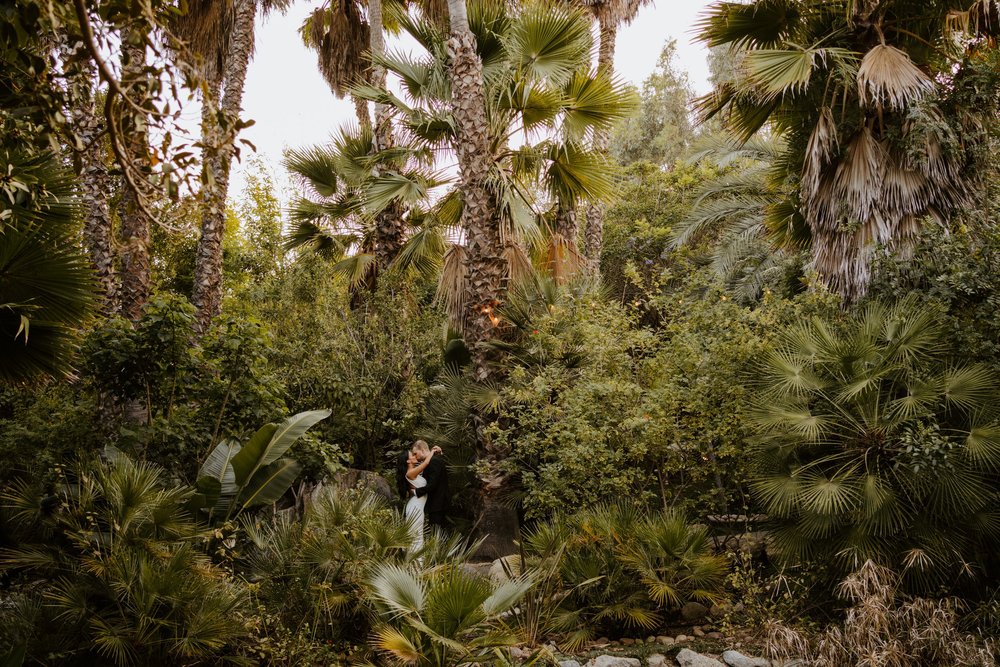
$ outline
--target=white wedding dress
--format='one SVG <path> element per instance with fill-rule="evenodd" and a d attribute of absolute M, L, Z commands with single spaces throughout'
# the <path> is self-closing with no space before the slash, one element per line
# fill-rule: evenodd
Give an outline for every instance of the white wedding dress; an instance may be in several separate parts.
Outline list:
<path fill-rule="evenodd" d="M 418 551 L 423 547 L 424 535 L 424 509 L 427 499 L 426 495 L 421 497 L 414 496 L 410 496 L 405 507 L 404 516 L 409 520 L 412 539 L 412 551 Z M 408 480 L 411 487 L 415 488 L 421 488 L 427 486 L 427 481 L 422 475 L 418 475 L 415 479 Z"/>

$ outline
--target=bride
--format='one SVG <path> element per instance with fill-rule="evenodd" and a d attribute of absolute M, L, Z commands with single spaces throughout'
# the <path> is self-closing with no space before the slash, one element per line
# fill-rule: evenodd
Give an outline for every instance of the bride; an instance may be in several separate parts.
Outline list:
<path fill-rule="evenodd" d="M 400 471 L 405 479 L 405 484 L 400 485 L 400 491 L 405 491 L 408 498 L 404 511 L 404 516 L 409 522 L 412 539 L 411 550 L 416 552 L 423 548 L 424 534 L 424 509 L 427 499 L 426 495 L 416 496 L 416 489 L 425 487 L 428 483 L 421 473 L 426 469 L 435 453 L 440 453 L 440 447 L 433 447 L 422 461 L 417 456 L 413 449 L 409 450 L 405 463 L 406 469 Z"/>

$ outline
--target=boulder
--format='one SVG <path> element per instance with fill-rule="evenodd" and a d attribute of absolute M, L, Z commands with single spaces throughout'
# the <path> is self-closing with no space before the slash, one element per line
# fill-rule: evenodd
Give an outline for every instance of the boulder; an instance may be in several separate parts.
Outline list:
<path fill-rule="evenodd" d="M 558 662 L 559 667 L 582 667 L 581 663 L 575 660 L 563 660 Z"/>
<path fill-rule="evenodd" d="M 586 663 L 585 667 L 642 667 L 640 660 L 636 658 L 617 656 L 603 655 L 592 659 Z"/>
<path fill-rule="evenodd" d="M 503 583 L 509 580 L 511 575 L 518 576 L 521 571 L 521 561 L 519 555 L 510 555 L 493 561 L 489 568 L 489 574 L 492 580 L 497 583 Z"/>
<path fill-rule="evenodd" d="M 708 657 L 685 648 L 677 654 L 675 659 L 680 667 L 725 667 L 725 665 L 714 658 Z"/>
<path fill-rule="evenodd" d="M 667 658 L 663 655 L 658 653 L 654 653 L 647 657 L 647 667 L 669 667 L 668 665 Z"/>
<path fill-rule="evenodd" d="M 367 489 L 376 495 L 393 502 L 398 500 L 398 496 L 388 481 L 382 476 L 370 471 L 351 468 L 347 468 L 334 475 L 331 481 L 331 486 L 338 489 Z"/>
<path fill-rule="evenodd" d="M 746 656 L 734 650 L 726 650 L 721 657 L 723 662 L 730 667 L 770 667 L 770 661 L 763 658 L 751 657 Z"/>
<path fill-rule="evenodd" d="M 681 615 L 684 620 L 690 622 L 695 622 L 704 619 L 708 614 L 709 608 L 697 602 L 687 602 L 680 610 Z"/>

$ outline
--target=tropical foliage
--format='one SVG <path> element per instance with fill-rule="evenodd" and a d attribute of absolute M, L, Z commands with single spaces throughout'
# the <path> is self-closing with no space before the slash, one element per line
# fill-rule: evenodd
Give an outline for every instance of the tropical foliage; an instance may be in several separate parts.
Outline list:
<path fill-rule="evenodd" d="M 110 461 L 62 467 L 52 489 L 36 488 L 26 481 L 12 486 L 2 495 L 3 511 L 16 545 L 0 553 L 0 567 L 17 582 L 3 609 L 4 625 L 16 635 L 28 656 L 44 656 L 68 664 L 142 665 L 166 659 L 180 661 L 207 659 L 225 650 L 247 633 L 234 616 L 246 603 L 245 591 L 209 560 L 202 548 L 209 535 L 189 518 L 184 508 L 189 494 L 185 489 L 171 486 L 157 467 L 115 454 Z"/>
<path fill-rule="evenodd" d="M 376 649 L 395 660 L 432 667 L 481 664 L 505 664 L 502 649 L 517 643 L 518 639 L 504 619 L 530 588 L 531 580 L 527 577 L 512 578 L 500 584 L 472 575 L 453 565 L 422 569 L 383 565 L 375 571 L 369 583 L 373 600 L 385 620 L 375 629 L 373 643 Z"/>
<path fill-rule="evenodd" d="M 540 570 L 558 578 L 565 595 L 560 597 L 557 612 L 552 616 L 551 629 L 566 633 L 563 643 L 570 647 L 577 647 L 598 637 L 631 632 L 650 632 L 660 627 L 666 616 L 692 600 L 709 604 L 721 599 L 721 589 L 727 568 L 727 560 L 713 553 L 706 529 L 689 525 L 680 513 L 669 511 L 645 513 L 630 505 L 618 503 L 555 519 L 536 528 L 525 540 L 527 554 L 538 561 Z"/>
<path fill-rule="evenodd" d="M 743 50 L 740 75 L 700 101 L 706 118 L 720 113 L 739 138 L 745 141 L 764 129 L 786 140 L 781 167 L 797 175 L 790 205 L 800 210 L 811 240 L 814 267 L 829 285 L 850 299 L 863 294 L 870 279 L 871 256 L 878 245 L 909 249 L 926 216 L 946 221 L 968 198 L 974 179 L 975 145 L 985 139 L 978 113 L 993 114 L 991 107 L 968 108 L 956 113 L 951 101 L 959 97 L 965 70 L 972 68 L 996 36 L 997 24 L 991 18 L 993 3 L 934 2 L 929 4 L 902 0 L 881 4 L 845 2 L 790 2 L 764 0 L 747 4 L 721 2 L 702 20 L 701 37 L 711 46 L 728 45 Z"/>
<path fill-rule="evenodd" d="M 907 581 L 926 586 L 962 578 L 983 577 L 984 555 L 994 549 L 1000 424 L 994 409 L 997 387 L 992 372 L 984 366 L 954 359 L 949 353 L 939 312 L 905 300 L 889 305 L 872 301 L 846 322 L 808 321 L 791 328 L 763 357 L 759 371 L 760 400 L 753 417 L 761 432 L 754 456 L 759 476 L 752 486 L 775 524 L 774 539 L 787 558 L 827 560 L 848 573 L 870 560 L 901 570 Z"/>
<path fill-rule="evenodd" d="M 281 21 L 257 35 L 258 17 L 293 6 L 285 0 L 17 1 L 0 10 L 0 623 L 0 664 L 255 664 L 474 665 L 555 664 L 614 638 L 626 653 L 648 657 L 644 636 L 695 634 L 699 651 L 737 638 L 770 657 L 828 664 L 996 664 L 1000 613 L 999 515 L 1000 220 L 1000 15 L 996 0 L 758 0 L 712 4 L 698 27 L 709 47 L 712 92 L 699 101 L 700 127 L 689 114 L 690 87 L 669 40 L 640 91 L 614 73 L 617 31 L 642 16 L 645 0 L 320 1 L 301 9 L 299 34 L 335 97 L 351 96 L 358 119 L 324 143 L 286 150 L 282 174 L 247 156 L 255 97 L 244 93 L 255 47 L 268 52 Z M 442 447 L 449 478 L 448 531 L 419 531 L 389 482 L 417 438 Z M 189 102 L 200 98 L 201 134 L 191 137 Z M 246 188 L 229 200 L 238 158 Z"/>

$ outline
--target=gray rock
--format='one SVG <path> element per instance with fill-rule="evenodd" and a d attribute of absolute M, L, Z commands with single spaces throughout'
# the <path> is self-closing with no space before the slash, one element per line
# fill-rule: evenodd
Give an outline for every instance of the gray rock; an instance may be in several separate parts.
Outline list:
<path fill-rule="evenodd" d="M 581 663 L 575 660 L 563 660 L 558 662 L 559 667 L 582 667 Z"/>
<path fill-rule="evenodd" d="M 350 468 L 346 468 L 333 476 L 332 485 L 336 488 L 344 490 L 349 489 L 363 489 L 368 490 L 381 497 L 391 501 L 397 500 L 397 496 L 393 488 L 385 478 L 371 471 Z"/>
<path fill-rule="evenodd" d="M 658 653 L 654 653 L 647 657 L 647 667 L 669 667 L 668 665 L 667 658 L 663 655 Z"/>
<path fill-rule="evenodd" d="M 676 656 L 676 660 L 680 667 L 725 667 L 724 664 L 713 658 L 705 656 L 685 648 L 680 651 Z"/>
<path fill-rule="evenodd" d="M 681 615 L 686 621 L 691 622 L 699 621 L 707 616 L 709 611 L 709 608 L 697 602 L 688 602 L 680 610 Z"/>
<path fill-rule="evenodd" d="M 726 650 L 721 657 L 723 662 L 730 667 L 770 667 L 770 661 L 762 658 L 752 657 L 746 656 L 735 650 Z"/>
<path fill-rule="evenodd" d="M 623 657 L 619 656 L 602 655 L 592 659 L 586 663 L 585 667 L 642 667 L 640 660 L 636 658 Z"/>
<path fill-rule="evenodd" d="M 497 583 L 504 583 L 510 579 L 509 573 L 514 576 L 520 575 L 521 565 L 520 557 L 516 555 L 512 555 L 492 561 L 489 571 L 489 575 L 492 580 Z"/>

